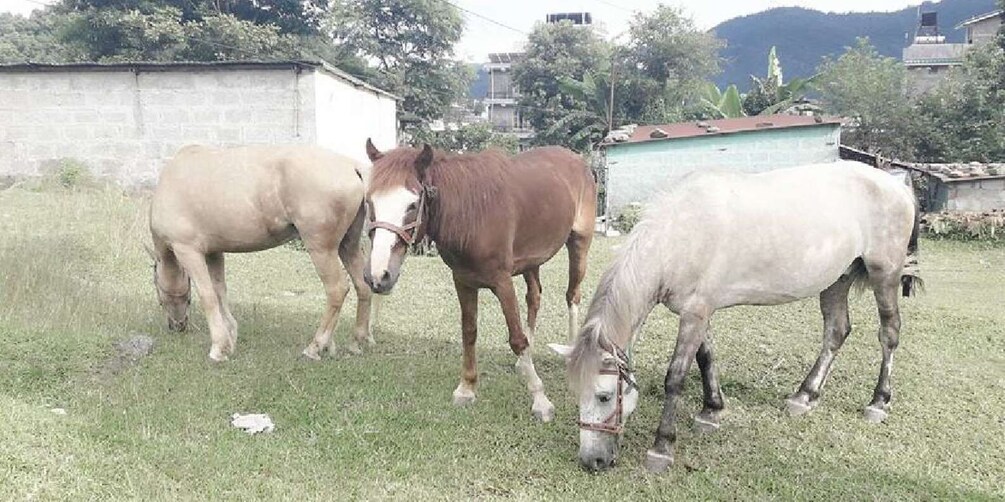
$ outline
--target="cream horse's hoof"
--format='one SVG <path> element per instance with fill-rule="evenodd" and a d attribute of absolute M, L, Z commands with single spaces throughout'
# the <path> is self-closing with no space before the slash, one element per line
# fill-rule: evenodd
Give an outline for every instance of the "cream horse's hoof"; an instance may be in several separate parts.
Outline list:
<path fill-rule="evenodd" d="M 229 358 L 227 354 L 223 350 L 215 346 L 211 348 L 208 356 L 211 361 L 218 363 L 226 362 Z"/>
<path fill-rule="evenodd" d="M 644 462 L 644 466 L 650 473 L 658 474 L 666 472 L 674 463 L 674 458 L 672 454 L 664 454 L 658 453 L 652 450 L 648 450 Z"/>
<path fill-rule="evenodd" d="M 317 343 L 312 342 L 303 350 L 302 355 L 307 359 L 314 361 L 321 361 L 323 352 L 330 352 L 327 348 L 323 347 L 319 347 Z"/>

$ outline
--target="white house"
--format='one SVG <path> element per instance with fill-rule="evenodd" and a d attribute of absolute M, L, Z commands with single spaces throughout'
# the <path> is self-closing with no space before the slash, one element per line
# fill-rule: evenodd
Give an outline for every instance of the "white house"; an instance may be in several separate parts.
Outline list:
<path fill-rule="evenodd" d="M 368 136 L 383 149 L 396 146 L 396 107 L 398 98 L 321 61 L 280 61 L 276 62 L 16 64 L 0 65 L 0 176 L 26 177 L 47 174 L 67 160 L 83 164 L 96 176 L 111 178 L 126 186 L 152 185 L 164 161 L 186 144 L 228 145 L 262 143 L 313 143 L 367 163 L 364 145 Z"/>

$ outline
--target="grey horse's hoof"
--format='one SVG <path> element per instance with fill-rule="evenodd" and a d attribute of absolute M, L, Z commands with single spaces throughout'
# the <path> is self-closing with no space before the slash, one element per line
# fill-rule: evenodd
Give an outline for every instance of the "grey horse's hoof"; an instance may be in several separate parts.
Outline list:
<path fill-rule="evenodd" d="M 663 454 L 648 450 L 644 462 L 644 466 L 648 472 L 657 474 L 665 472 L 673 465 L 674 459 L 672 454 Z"/>
<path fill-rule="evenodd" d="M 721 427 L 719 417 L 717 413 L 700 413 L 694 417 L 694 426 L 697 431 L 704 433 L 710 433 L 718 431 Z"/>
<path fill-rule="evenodd" d="M 872 423 L 882 423 L 888 416 L 888 412 L 880 408 L 873 406 L 867 406 L 863 412 L 863 416 L 866 421 Z"/>
<path fill-rule="evenodd" d="M 806 401 L 795 397 L 791 397 L 785 400 L 787 410 L 790 416 L 800 416 L 807 413 L 816 407 L 818 401 Z"/>

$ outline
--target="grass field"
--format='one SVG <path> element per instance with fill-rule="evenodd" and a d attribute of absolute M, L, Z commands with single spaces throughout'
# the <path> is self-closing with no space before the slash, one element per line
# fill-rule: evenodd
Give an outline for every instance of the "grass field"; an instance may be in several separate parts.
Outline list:
<path fill-rule="evenodd" d="M 644 398 L 628 425 L 618 468 L 597 476 L 578 469 L 574 400 L 565 390 L 563 363 L 542 344 L 565 339 L 564 254 L 546 266 L 537 365 L 558 413 L 554 424 L 532 422 L 528 395 L 514 370 L 499 306 L 487 291 L 482 294 L 479 346 L 481 385 L 477 405 L 459 410 L 449 403 L 460 371 L 459 311 L 447 268 L 436 258 L 409 258 L 395 294 L 384 300 L 376 333 L 378 345 L 360 357 L 343 350 L 354 305 L 346 306 L 338 332 L 339 353 L 318 364 L 299 358 L 320 317 L 324 294 L 306 254 L 287 248 L 228 258 L 229 286 L 241 336 L 234 359 L 222 365 L 209 363 L 206 324 L 197 309 L 187 334 L 168 333 L 153 294 L 150 265 L 139 243 L 145 232 L 140 201 L 106 190 L 29 190 L 16 187 L 0 194 L 0 499 L 403 499 L 422 500 L 503 498 L 523 500 L 724 499 L 1002 499 L 1005 492 L 1005 248 L 934 241 L 922 241 L 922 265 L 928 293 L 903 302 L 904 328 L 895 364 L 893 409 L 886 424 L 872 426 L 860 418 L 878 374 L 877 320 L 871 296 L 861 295 L 853 303 L 854 332 L 839 357 L 820 406 L 806 417 L 790 418 L 782 412 L 782 399 L 796 387 L 818 352 L 821 324 L 815 300 L 768 308 L 738 308 L 720 312 L 713 321 L 727 412 L 720 432 L 706 435 L 683 429 L 677 449 L 677 464 L 666 475 L 649 475 L 640 467 L 662 404 L 662 380 L 675 332 L 675 317 L 661 309 L 654 312 L 634 353 Z M 151 335 L 158 342 L 152 354 L 133 365 L 121 364 L 113 344 L 137 332 Z M 228 425 L 233 412 L 268 412 L 278 425 L 274 434 L 249 437 Z M 592 252 L 586 302 L 619 239 L 598 239 Z M 700 386 L 694 369 L 680 413 L 685 425 L 699 408 Z"/>

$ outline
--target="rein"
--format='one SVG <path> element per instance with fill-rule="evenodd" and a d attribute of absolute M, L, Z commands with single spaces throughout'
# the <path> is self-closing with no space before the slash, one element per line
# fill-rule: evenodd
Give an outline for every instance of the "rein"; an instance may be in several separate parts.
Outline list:
<path fill-rule="evenodd" d="M 420 192 L 416 220 L 403 226 L 399 226 L 389 222 L 379 221 L 375 220 L 367 222 L 366 231 L 368 233 L 378 228 L 384 229 L 394 233 L 410 246 L 415 243 L 419 228 L 423 223 L 426 211 L 427 199 L 435 198 L 436 192 L 435 187 L 423 186 Z"/>
<path fill-rule="evenodd" d="M 615 409 L 602 422 L 585 422 L 580 420 L 576 421 L 581 429 L 618 435 L 624 431 L 623 420 L 623 403 L 624 393 L 622 383 L 627 384 L 629 389 L 637 390 L 637 384 L 631 376 L 630 363 L 625 353 L 615 346 L 613 350 L 608 350 L 616 359 L 616 368 L 604 368 L 599 371 L 598 375 L 610 375 L 618 377 L 616 393 Z"/>

